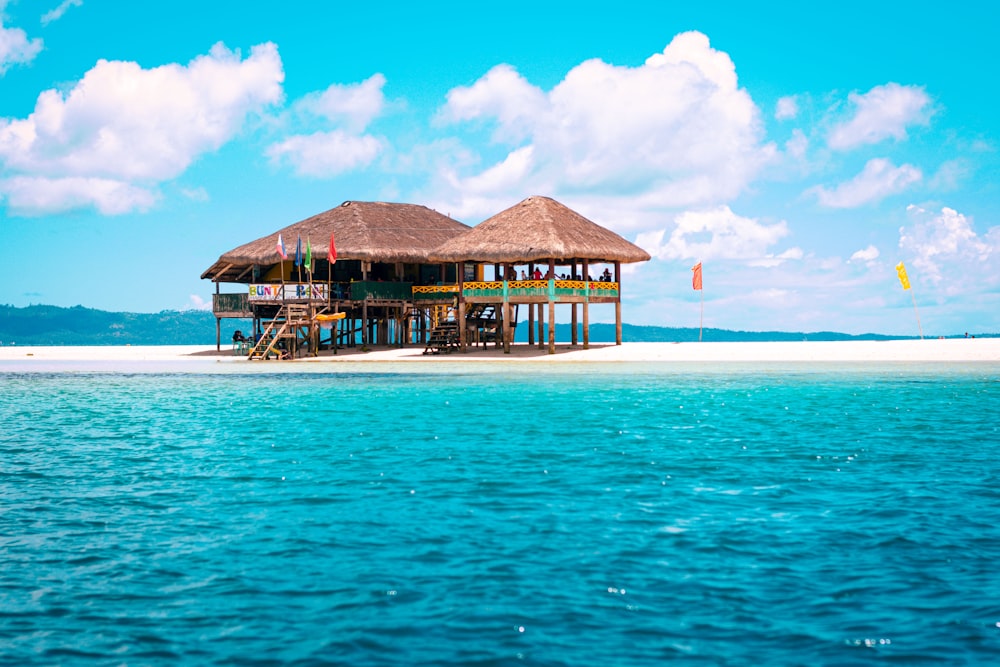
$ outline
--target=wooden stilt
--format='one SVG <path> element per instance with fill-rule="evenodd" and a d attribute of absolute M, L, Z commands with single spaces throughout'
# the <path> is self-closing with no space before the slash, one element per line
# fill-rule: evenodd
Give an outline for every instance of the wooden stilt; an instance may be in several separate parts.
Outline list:
<path fill-rule="evenodd" d="M 538 332 L 538 348 L 541 349 L 545 346 L 544 311 L 544 304 L 540 303 L 537 304 L 538 316 L 537 320 Z"/>
<path fill-rule="evenodd" d="M 534 304 L 528 303 L 528 342 L 529 346 L 533 346 L 535 342 L 535 333 L 534 329 L 535 321 L 535 308 Z"/>
<path fill-rule="evenodd" d="M 616 345 L 622 345 L 622 322 L 621 299 L 621 281 L 620 262 L 616 261 L 614 265 L 615 269 L 615 280 L 618 285 L 618 294 L 615 303 L 616 329 Z"/>
<path fill-rule="evenodd" d="M 555 354 L 555 301 L 550 300 L 548 304 L 549 317 L 548 330 L 548 354 Z"/>

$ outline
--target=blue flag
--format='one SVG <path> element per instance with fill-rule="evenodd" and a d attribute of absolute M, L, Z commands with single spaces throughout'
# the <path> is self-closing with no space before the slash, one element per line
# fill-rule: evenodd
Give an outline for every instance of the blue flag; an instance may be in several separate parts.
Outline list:
<path fill-rule="evenodd" d="M 299 236 L 297 241 L 296 252 L 295 258 L 294 265 L 301 268 L 302 262 L 302 252 L 301 237 Z"/>

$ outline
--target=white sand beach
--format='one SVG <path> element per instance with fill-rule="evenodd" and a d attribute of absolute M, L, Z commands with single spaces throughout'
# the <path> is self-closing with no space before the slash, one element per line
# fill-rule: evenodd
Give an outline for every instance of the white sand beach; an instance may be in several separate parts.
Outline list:
<path fill-rule="evenodd" d="M 422 344 L 400 348 L 380 348 L 365 353 L 356 348 L 288 361 L 248 361 L 245 357 L 237 356 L 225 345 L 220 352 L 213 346 L 25 346 L 7 345 L 0 348 L 0 363 L 7 366 L 15 362 L 19 368 L 31 367 L 33 362 L 90 362 L 113 368 L 140 362 L 159 362 L 170 367 L 176 362 L 203 362 L 252 365 L 276 370 L 280 368 L 300 368 L 304 365 L 352 362 L 409 362 L 432 363 L 444 360 L 450 361 L 555 363 L 660 362 L 930 362 L 1000 362 L 1000 338 L 944 339 L 874 341 L 716 342 L 595 344 L 585 351 L 581 346 L 557 345 L 556 355 L 527 344 L 516 344 L 509 355 L 496 348 L 474 348 L 465 353 L 424 355 Z"/>

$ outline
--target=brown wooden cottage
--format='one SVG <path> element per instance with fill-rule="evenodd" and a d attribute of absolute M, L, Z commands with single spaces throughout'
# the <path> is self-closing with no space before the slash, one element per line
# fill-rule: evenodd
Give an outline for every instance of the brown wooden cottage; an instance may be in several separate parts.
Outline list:
<path fill-rule="evenodd" d="M 261 337 L 265 342 L 250 350 L 250 355 L 264 358 L 284 352 L 292 354 L 347 345 L 402 344 L 413 330 L 426 331 L 455 302 L 456 266 L 428 262 L 429 251 L 470 228 L 422 205 L 347 201 L 337 207 L 295 223 L 225 253 L 200 276 L 217 283 L 212 307 L 217 319 L 217 346 L 221 346 L 221 318 L 253 318 L 255 345 Z M 246 284 L 246 291 L 227 294 L 220 292 L 220 283 Z M 301 239 L 302 266 L 296 266 L 296 247 Z M 304 263 L 308 247 L 312 256 L 312 272 Z M 288 258 L 282 259 L 278 250 L 280 236 Z M 324 341 L 320 335 L 329 325 L 330 337 Z M 331 241 L 336 253 L 331 256 Z"/>
<path fill-rule="evenodd" d="M 510 351 L 519 305 L 528 307 L 528 341 L 534 345 L 536 320 L 538 344 L 555 352 L 555 306 L 571 307 L 572 343 L 577 345 L 578 311 L 583 311 L 583 347 L 589 347 L 589 306 L 615 304 L 617 344 L 621 343 L 621 264 L 650 260 L 647 252 L 550 198 L 535 195 L 471 228 L 423 205 L 350 201 L 224 253 L 201 277 L 217 283 L 212 307 L 217 320 L 217 346 L 221 347 L 222 318 L 252 318 L 253 330 L 247 350 L 250 358 L 267 358 L 355 345 L 401 345 L 418 341 L 434 352 L 494 342 Z M 594 281 L 589 274 L 594 264 L 613 266 L 615 273 Z M 221 293 L 220 283 L 246 284 L 246 292 Z M 296 265 L 296 248 L 301 239 L 301 263 Z M 282 239 L 287 257 L 283 259 L 277 249 Z M 548 309 L 548 331 L 544 329 L 546 305 Z M 483 279 L 492 266 L 492 280 Z M 306 251 L 311 250 L 311 271 Z"/>
<path fill-rule="evenodd" d="M 572 343 L 577 345 L 578 309 L 583 311 L 583 348 L 589 348 L 589 308 L 596 304 L 615 304 L 616 343 L 621 345 L 621 264 L 650 260 L 648 253 L 615 233 L 593 222 L 551 198 L 534 195 L 491 217 L 470 230 L 445 242 L 430 253 L 430 261 L 494 265 L 494 281 L 459 282 L 458 320 L 462 345 L 470 339 L 464 328 L 469 320 L 466 314 L 488 304 L 501 308 L 502 338 L 505 351 L 509 351 L 517 319 L 511 313 L 519 304 L 528 306 L 529 343 L 534 343 L 535 320 L 538 324 L 538 343 L 540 347 L 547 343 L 549 353 L 555 353 L 555 306 L 565 304 L 571 307 Z M 613 264 L 614 273 L 603 280 L 590 277 L 593 264 Z M 548 312 L 548 332 L 544 328 L 546 305 Z M 519 267 L 524 267 L 525 279 L 520 279 Z"/>

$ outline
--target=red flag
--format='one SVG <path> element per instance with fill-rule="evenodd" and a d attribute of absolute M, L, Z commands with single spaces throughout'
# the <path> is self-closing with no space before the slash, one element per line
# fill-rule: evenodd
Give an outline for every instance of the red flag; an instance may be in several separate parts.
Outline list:
<path fill-rule="evenodd" d="M 282 260 L 286 259 L 287 255 L 281 234 L 279 234 L 276 246 L 277 251 Z"/>
<path fill-rule="evenodd" d="M 703 290 L 702 279 L 702 263 L 698 262 L 695 266 L 692 267 L 693 274 L 692 285 L 694 290 Z"/>
<path fill-rule="evenodd" d="M 334 240 L 334 232 L 331 231 L 328 254 L 328 260 L 330 264 L 336 263 L 337 259 L 337 253 Z"/>

